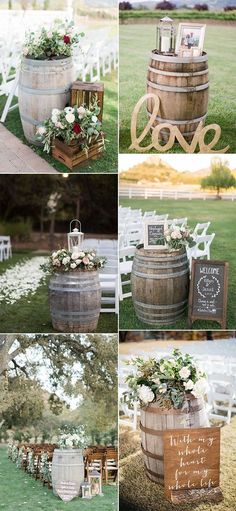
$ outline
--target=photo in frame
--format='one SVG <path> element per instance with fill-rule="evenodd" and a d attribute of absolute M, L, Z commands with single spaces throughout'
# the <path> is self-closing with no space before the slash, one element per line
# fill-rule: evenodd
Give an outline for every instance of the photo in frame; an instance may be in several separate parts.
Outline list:
<path fill-rule="evenodd" d="M 144 224 L 144 249 L 148 249 L 153 250 L 162 249 L 167 247 L 167 245 L 164 239 L 164 234 L 167 229 L 167 225 L 166 221 L 162 220 L 149 220 L 151 221 L 146 221 Z"/>
<path fill-rule="evenodd" d="M 178 33 L 177 33 L 175 53 L 183 57 L 193 56 L 194 57 L 202 55 L 203 49 L 204 41 L 206 25 L 204 24 L 186 23 L 180 23 L 178 29 Z"/>

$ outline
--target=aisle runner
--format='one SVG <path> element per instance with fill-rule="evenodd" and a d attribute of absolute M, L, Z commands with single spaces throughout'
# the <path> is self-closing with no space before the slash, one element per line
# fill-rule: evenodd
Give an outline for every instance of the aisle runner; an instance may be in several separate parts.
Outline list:
<path fill-rule="evenodd" d="M 46 277 L 45 273 L 40 268 L 41 265 L 47 261 L 48 257 L 39 256 L 31 259 L 25 260 L 21 263 L 17 263 L 14 267 L 7 269 L 0 277 L 0 302 L 3 301 L 8 304 L 12 304 L 21 298 L 27 296 L 29 293 L 34 294 L 39 286 L 43 283 Z"/>

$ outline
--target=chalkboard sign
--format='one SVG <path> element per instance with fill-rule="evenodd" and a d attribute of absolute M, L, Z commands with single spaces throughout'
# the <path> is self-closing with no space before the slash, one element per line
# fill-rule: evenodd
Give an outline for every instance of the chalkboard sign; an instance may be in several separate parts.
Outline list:
<path fill-rule="evenodd" d="M 220 459 L 220 428 L 216 427 L 212 428 L 203 428 L 168 430 L 164 432 L 164 474 L 165 494 L 168 499 L 175 503 L 194 502 L 205 500 L 222 500 L 222 493 L 219 487 Z"/>
<path fill-rule="evenodd" d="M 148 221 L 150 222 L 145 222 L 144 229 L 145 229 L 144 234 L 144 249 L 160 249 L 166 246 L 165 240 L 164 239 L 164 235 L 166 228 L 166 222 L 164 221 Z"/>
<path fill-rule="evenodd" d="M 228 271 L 228 262 L 201 260 L 193 259 L 190 285 L 189 304 L 189 326 L 191 327 L 194 320 L 199 319 L 214 320 L 221 324 L 222 328 L 226 329 L 227 303 Z"/>

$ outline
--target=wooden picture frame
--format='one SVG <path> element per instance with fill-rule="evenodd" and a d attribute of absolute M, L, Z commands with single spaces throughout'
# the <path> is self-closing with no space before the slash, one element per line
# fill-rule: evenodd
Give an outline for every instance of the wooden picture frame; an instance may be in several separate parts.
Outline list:
<path fill-rule="evenodd" d="M 167 247 L 167 245 L 164 240 L 164 242 L 160 244 L 155 244 L 155 239 L 158 240 L 158 234 L 160 233 L 164 235 L 165 230 L 166 232 L 167 226 L 167 222 L 164 220 L 154 221 L 156 220 L 152 220 L 148 221 L 148 220 L 144 222 L 144 249 L 155 250 L 157 250 L 162 249 Z"/>
<path fill-rule="evenodd" d="M 192 263 L 189 298 L 188 317 L 188 325 L 191 329 L 194 321 L 198 319 L 207 320 L 212 320 L 218 322 L 221 326 L 222 329 L 226 329 L 227 317 L 228 279 L 228 275 L 229 263 L 225 261 L 192 259 Z M 200 280 L 197 281 L 198 268 L 200 266 L 208 268 L 204 274 L 201 270 L 202 275 L 201 279 L 210 274 L 212 279 L 214 279 L 213 286 L 217 286 L 216 290 L 217 295 L 212 294 L 212 302 L 210 303 L 208 298 L 202 294 L 199 284 Z M 210 268 L 221 269 L 223 272 L 223 283 L 222 281 L 222 277 L 215 272 L 209 272 Z M 221 300 L 221 306 L 218 299 L 214 301 L 214 300 L 218 295 Z M 210 294 L 212 288 L 209 288 L 209 294 Z M 202 306 L 200 303 L 202 295 Z M 202 308 L 202 310 L 197 310 L 198 308 Z M 206 282 L 209 287 L 210 283 Z"/>
<path fill-rule="evenodd" d="M 202 55 L 203 50 L 205 34 L 206 24 L 188 23 L 180 23 L 178 29 L 176 41 L 175 53 L 180 56 L 184 58 L 185 57 L 194 57 Z M 197 39 L 197 45 L 196 41 Z"/>
<path fill-rule="evenodd" d="M 186 428 L 167 430 L 163 432 L 164 449 L 164 483 L 165 497 L 174 504 L 195 503 L 205 501 L 210 501 L 219 502 L 223 497 L 220 487 L 220 436 L 221 432 L 219 427 L 207 427 L 203 428 Z"/>

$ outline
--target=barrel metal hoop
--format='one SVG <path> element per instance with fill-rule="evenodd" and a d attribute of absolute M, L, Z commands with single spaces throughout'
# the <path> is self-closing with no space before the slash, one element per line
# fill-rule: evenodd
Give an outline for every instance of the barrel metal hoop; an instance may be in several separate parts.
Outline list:
<path fill-rule="evenodd" d="M 28 123 L 34 126 L 38 126 L 42 124 L 43 123 L 43 119 L 42 121 L 39 121 L 25 115 L 26 114 L 21 114 L 21 118 L 23 121 Z"/>
<path fill-rule="evenodd" d="M 188 274 L 189 270 L 187 267 L 185 270 L 178 272 L 174 273 L 162 274 L 148 274 L 140 272 L 134 269 L 132 269 L 132 274 L 135 276 L 146 279 L 162 280 L 165 279 L 180 277 L 184 275 Z"/>
<path fill-rule="evenodd" d="M 72 61 L 72 57 L 65 57 L 52 60 L 50 62 L 46 59 L 42 60 L 38 59 L 32 59 L 24 57 L 22 59 L 22 65 L 30 65 L 30 67 L 46 67 L 50 68 L 50 64 L 51 66 L 60 67 L 65 66 L 71 68 Z"/>
<path fill-rule="evenodd" d="M 164 430 L 160 430 L 147 428 L 140 423 L 140 427 L 141 431 L 142 431 L 149 434 L 156 436 L 163 436 L 164 434 Z"/>
<path fill-rule="evenodd" d="M 63 88 L 52 89 L 34 89 L 21 84 L 20 82 L 19 84 L 19 89 L 28 94 L 35 95 L 47 95 L 62 94 L 70 92 L 71 84 L 68 85 Z"/>
<path fill-rule="evenodd" d="M 148 255 L 148 261 L 152 261 L 163 262 L 161 261 L 168 262 L 172 262 L 178 260 L 187 260 L 187 255 L 185 251 L 183 254 L 172 257 L 163 257 L 153 256 L 153 257 Z M 142 255 L 137 252 L 136 254 L 136 258 L 140 261 L 145 263 L 146 265 L 147 261 L 147 257 L 144 255 Z"/>
<path fill-rule="evenodd" d="M 159 310 L 163 309 L 172 310 L 178 307 L 186 305 L 188 301 L 188 299 L 185 299 L 185 300 L 175 304 L 169 305 L 155 305 L 143 303 L 139 301 L 135 300 L 135 304 L 136 306 L 140 306 L 147 309 L 155 309 Z"/>
<path fill-rule="evenodd" d="M 163 461 L 164 458 L 163 455 L 158 455 L 150 452 L 144 449 L 143 445 L 141 443 L 141 448 L 143 453 L 148 457 L 162 461 Z"/>
<path fill-rule="evenodd" d="M 160 474 L 158 474 L 149 469 L 146 465 L 145 463 L 145 470 L 147 471 L 147 475 L 149 474 L 151 475 L 157 479 L 165 480 L 164 479 L 164 475 Z"/>
<path fill-rule="evenodd" d="M 160 262 L 159 263 L 158 268 L 159 270 L 166 269 L 170 269 L 174 270 L 175 268 L 179 268 L 184 266 L 184 262 L 175 263 L 173 264 L 162 264 L 162 262 Z M 155 264 L 150 264 L 149 261 L 145 260 L 146 269 L 157 269 L 157 265 Z M 139 260 L 137 257 L 135 260 L 135 263 L 139 264 Z M 187 264 L 187 259 L 186 262 Z"/>
<path fill-rule="evenodd" d="M 161 123 L 167 123 L 175 125 L 180 125 L 200 123 L 202 121 L 207 117 L 207 111 L 204 115 L 198 118 L 196 118 L 188 120 L 174 120 L 164 119 L 158 116 L 156 116 L 156 120 L 160 122 Z M 147 113 L 150 118 L 152 114 L 147 110 Z M 190 134 L 190 132 L 187 133 Z"/>
<path fill-rule="evenodd" d="M 81 284 L 80 288 L 76 287 L 75 288 L 69 287 L 58 287 L 52 284 L 49 285 L 49 290 L 53 292 L 57 292 L 80 293 L 91 292 L 100 291 L 101 288 L 100 285 L 96 287 L 95 286 L 93 287 L 88 288 L 84 287 Z M 71 286 L 73 285 L 72 283 Z"/>
<path fill-rule="evenodd" d="M 163 55 L 159 55 L 152 52 L 150 54 L 150 58 L 153 60 L 159 61 L 172 63 L 174 64 L 178 63 L 182 64 L 189 63 L 193 64 L 194 63 L 204 62 L 208 61 L 208 59 L 207 54 L 200 56 L 192 58 L 192 57 L 167 56 Z"/>
<path fill-rule="evenodd" d="M 208 82 L 205 84 L 193 87 L 180 87 L 168 86 L 156 84 L 147 80 L 147 84 L 151 87 L 158 90 L 170 92 L 176 92 L 180 93 L 191 92 L 196 92 L 210 88 L 209 87 L 209 82 Z"/>
<path fill-rule="evenodd" d="M 165 76 L 182 77 L 189 77 L 200 76 L 206 74 L 208 74 L 208 68 L 204 70 L 194 72 L 184 73 L 173 72 L 160 70 L 149 66 L 148 69 L 150 71 L 157 74 Z"/>
<path fill-rule="evenodd" d="M 54 317 L 70 319 L 70 318 L 80 320 L 81 317 L 87 317 L 96 316 L 100 311 L 100 307 L 99 309 L 95 309 L 90 311 L 83 312 L 79 311 L 72 312 L 71 310 L 70 312 L 56 311 L 52 310 L 52 316 Z"/>
<path fill-rule="evenodd" d="M 154 319 L 150 319 L 148 314 L 149 313 L 144 311 L 137 308 L 134 303 L 134 307 L 137 315 L 143 322 L 153 324 L 167 324 L 176 322 L 183 314 L 186 308 L 186 306 L 172 313 L 171 312 L 167 313 L 166 314 L 162 313 L 161 314 L 155 313 L 155 317 Z M 163 318 L 163 319 L 159 319 L 159 318 Z"/>

